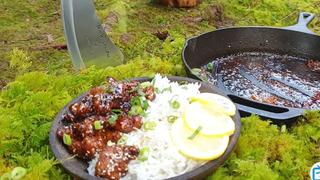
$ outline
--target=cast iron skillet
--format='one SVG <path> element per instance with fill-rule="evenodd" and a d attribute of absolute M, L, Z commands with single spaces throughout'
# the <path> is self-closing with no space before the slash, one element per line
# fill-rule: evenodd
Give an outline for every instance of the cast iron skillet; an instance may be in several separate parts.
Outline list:
<path fill-rule="evenodd" d="M 292 26 L 280 28 L 255 26 L 251 27 L 237 27 L 220 29 L 204 33 L 187 40 L 183 49 L 182 58 L 187 72 L 187 76 L 196 79 L 201 79 L 200 77 L 192 73 L 192 68 L 198 68 L 218 58 L 225 57 L 234 54 L 248 52 L 263 52 L 277 54 L 316 60 L 320 60 L 320 53 L 319 49 L 320 45 L 320 37 L 308 29 L 307 25 L 314 19 L 314 15 L 307 12 L 299 13 L 298 23 Z M 236 104 L 241 116 L 247 116 L 253 113 L 258 115 L 263 118 L 272 120 L 275 124 L 284 124 L 291 125 L 297 118 L 303 114 L 306 110 L 301 108 L 291 108 L 281 107 L 269 104 L 262 103 L 237 96 L 231 93 L 225 92 Z M 218 84 L 217 86 L 223 90 L 222 86 Z"/>

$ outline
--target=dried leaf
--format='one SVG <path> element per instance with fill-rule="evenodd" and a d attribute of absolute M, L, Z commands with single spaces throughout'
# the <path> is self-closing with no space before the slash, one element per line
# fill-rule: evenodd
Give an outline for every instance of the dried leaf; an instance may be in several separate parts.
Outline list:
<path fill-rule="evenodd" d="M 54 42 L 52 35 L 53 34 L 48 34 L 47 37 L 48 42 L 51 43 L 53 40 Z"/>
<path fill-rule="evenodd" d="M 202 21 L 204 19 L 201 17 L 189 17 L 182 20 L 183 23 L 195 23 L 196 24 Z"/>
<path fill-rule="evenodd" d="M 162 31 L 164 32 L 157 31 L 156 33 L 152 33 L 152 35 L 154 35 L 158 37 L 158 39 L 163 40 L 164 40 L 169 36 L 170 36 L 168 32 L 169 31 Z"/>

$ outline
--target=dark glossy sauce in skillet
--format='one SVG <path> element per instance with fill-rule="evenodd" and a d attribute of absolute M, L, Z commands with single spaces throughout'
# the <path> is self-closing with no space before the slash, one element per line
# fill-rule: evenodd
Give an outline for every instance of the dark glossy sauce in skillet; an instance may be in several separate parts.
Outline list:
<path fill-rule="evenodd" d="M 249 99 L 280 106 L 288 107 L 312 109 L 320 109 L 320 62 L 290 56 L 261 53 L 242 53 L 215 60 L 211 62 L 213 64 L 213 68 L 208 68 L 208 64 L 201 67 L 208 81 L 215 82 L 221 87 L 235 95 Z"/>

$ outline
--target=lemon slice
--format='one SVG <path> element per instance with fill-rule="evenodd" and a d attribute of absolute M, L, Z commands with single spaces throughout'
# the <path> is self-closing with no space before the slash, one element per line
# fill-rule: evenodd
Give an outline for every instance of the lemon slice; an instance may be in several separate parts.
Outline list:
<path fill-rule="evenodd" d="M 229 136 L 226 135 L 224 136 L 211 137 L 203 136 L 199 134 L 191 140 L 187 138 L 195 132 L 191 130 L 185 125 L 183 118 L 178 118 L 173 124 L 171 128 L 171 137 L 174 143 L 179 150 L 180 153 L 188 157 L 198 160 L 211 160 L 215 159 L 219 157 L 224 153 L 228 146 L 229 140 Z"/>
<path fill-rule="evenodd" d="M 210 105 L 215 106 L 228 115 L 231 116 L 235 115 L 236 111 L 236 107 L 234 103 L 229 99 L 226 97 L 222 96 L 218 94 L 210 93 L 201 93 L 191 97 L 192 102 L 193 101 L 197 101 L 206 104 Z"/>
<path fill-rule="evenodd" d="M 194 131 L 197 130 L 201 125 L 202 129 L 199 133 L 206 136 L 213 136 L 230 135 L 234 133 L 235 129 L 235 124 L 231 117 L 225 114 L 221 111 L 213 106 L 194 101 L 195 102 L 193 102 L 187 106 L 184 112 L 184 119 L 186 124 L 190 129 Z"/>

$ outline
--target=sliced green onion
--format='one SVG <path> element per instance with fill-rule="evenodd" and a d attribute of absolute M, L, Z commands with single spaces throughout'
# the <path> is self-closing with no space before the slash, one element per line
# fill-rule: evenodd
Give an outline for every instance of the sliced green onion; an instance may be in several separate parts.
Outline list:
<path fill-rule="evenodd" d="M 147 113 L 146 115 L 145 111 L 143 111 L 139 114 L 143 117 L 147 117 Z"/>
<path fill-rule="evenodd" d="M 117 142 L 118 145 L 126 145 L 128 138 L 128 136 L 124 135 L 122 135 L 122 136 Z"/>
<path fill-rule="evenodd" d="M 197 68 L 192 68 L 191 71 L 191 73 L 195 75 L 199 75 L 201 71 L 201 69 Z"/>
<path fill-rule="evenodd" d="M 144 96 L 145 96 L 145 93 L 141 91 L 141 87 L 140 89 L 141 85 L 140 83 L 137 87 L 138 88 L 133 89 L 129 91 L 131 93 L 135 91 L 137 91 L 139 95 Z"/>
<path fill-rule="evenodd" d="M 163 89 L 161 92 L 162 93 L 166 91 L 170 91 L 172 94 L 172 90 L 171 86 L 168 87 Z"/>
<path fill-rule="evenodd" d="M 21 178 L 26 175 L 27 171 L 25 168 L 21 167 L 16 167 L 12 170 L 11 174 L 11 178 L 15 180 L 17 180 Z"/>
<path fill-rule="evenodd" d="M 103 90 L 104 90 L 103 86 L 106 85 L 107 85 L 107 90 L 110 85 L 108 82 L 102 82 L 100 85 L 100 89 Z"/>
<path fill-rule="evenodd" d="M 142 83 L 139 85 L 142 87 L 147 87 L 152 86 L 151 82 L 147 81 Z"/>
<path fill-rule="evenodd" d="M 148 160 L 149 153 L 150 149 L 149 147 L 145 147 L 141 149 L 139 155 L 137 159 L 143 162 L 147 160 Z"/>
<path fill-rule="evenodd" d="M 207 68 L 208 70 L 212 70 L 213 68 L 213 63 L 212 62 L 207 64 Z"/>
<path fill-rule="evenodd" d="M 94 126 L 95 130 L 99 130 L 102 129 L 102 126 L 100 121 L 94 121 Z"/>
<path fill-rule="evenodd" d="M 130 101 L 131 106 L 138 105 L 140 106 L 141 104 L 141 98 L 139 97 L 133 97 Z"/>
<path fill-rule="evenodd" d="M 160 92 L 159 88 L 155 87 L 157 88 L 154 88 L 154 91 L 158 94 L 160 94 Z"/>
<path fill-rule="evenodd" d="M 144 100 L 142 104 L 142 107 L 145 111 L 147 109 L 149 105 L 148 100 Z"/>
<path fill-rule="evenodd" d="M 179 109 L 180 105 L 181 104 L 177 101 L 175 101 L 172 103 L 172 107 L 175 109 Z"/>
<path fill-rule="evenodd" d="M 155 86 L 155 82 L 156 82 L 154 77 L 152 78 L 150 79 L 152 79 L 151 84 L 152 82 L 152 86 Z"/>
<path fill-rule="evenodd" d="M 142 91 L 139 87 L 137 90 L 137 91 L 139 95 L 144 96 L 145 96 L 145 93 L 143 92 Z"/>
<path fill-rule="evenodd" d="M 201 80 L 205 82 L 208 82 L 208 76 L 207 78 L 206 74 L 201 74 L 200 77 Z"/>
<path fill-rule="evenodd" d="M 121 110 L 117 109 L 112 109 L 111 112 L 113 114 L 117 114 L 122 115 L 123 113 Z"/>
<path fill-rule="evenodd" d="M 129 116 L 136 115 L 140 114 L 143 110 L 141 106 L 135 105 L 133 106 L 132 106 L 130 111 L 129 112 Z"/>
<path fill-rule="evenodd" d="M 11 174 L 9 173 L 5 173 L 2 175 L 0 180 L 12 180 Z"/>
<path fill-rule="evenodd" d="M 191 140 L 192 140 L 198 135 L 202 128 L 202 126 L 199 126 L 192 135 L 187 138 Z"/>
<path fill-rule="evenodd" d="M 180 105 L 180 104 L 176 99 L 180 98 L 179 97 L 179 95 L 174 95 L 169 102 L 172 107 L 172 108 L 177 109 L 179 109 Z"/>
<path fill-rule="evenodd" d="M 188 87 L 184 86 L 185 87 L 180 87 L 183 89 L 188 90 Z"/>
<path fill-rule="evenodd" d="M 181 85 L 185 85 L 189 83 L 188 81 L 181 81 L 177 84 Z"/>
<path fill-rule="evenodd" d="M 104 91 L 105 92 L 112 92 L 114 91 L 109 88 L 111 87 L 110 83 L 106 82 L 102 82 L 100 85 L 100 90 Z M 108 87 L 104 88 L 104 86 L 105 85 Z"/>
<path fill-rule="evenodd" d="M 118 116 L 117 114 L 114 114 L 110 117 L 112 118 L 109 118 L 108 122 L 111 124 L 112 124 L 117 120 Z"/>
<path fill-rule="evenodd" d="M 142 97 L 135 97 L 131 99 L 130 104 L 131 106 L 135 106 L 135 105 L 139 106 L 143 106 L 141 107 L 145 110 L 148 108 L 149 104 L 148 105 L 148 101 L 144 96 Z"/>
<path fill-rule="evenodd" d="M 145 122 L 143 125 L 145 130 L 154 130 L 154 129 L 157 125 L 158 124 L 154 121 L 148 121 L 150 122 Z"/>
<path fill-rule="evenodd" d="M 72 144 L 72 140 L 70 136 L 71 135 L 65 134 L 63 134 L 63 140 L 64 144 L 65 144 L 69 146 Z"/>
<path fill-rule="evenodd" d="M 170 115 L 167 119 L 169 123 L 174 123 L 178 118 L 178 116 L 176 116 Z"/>

